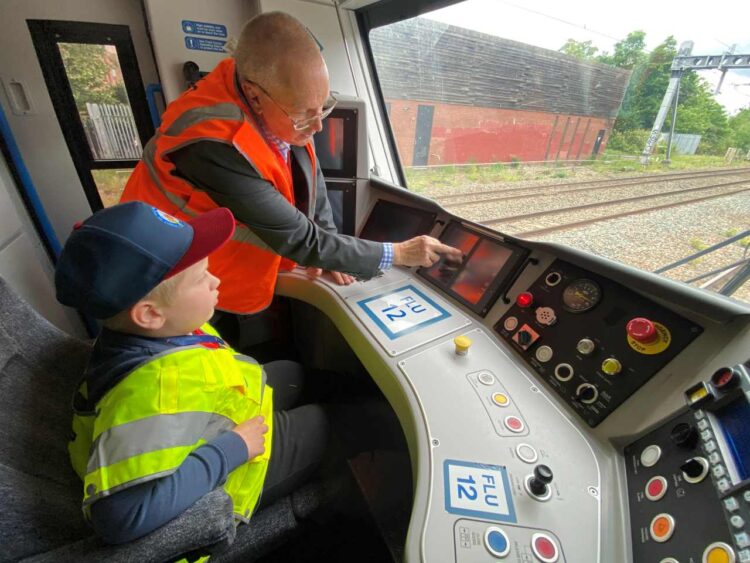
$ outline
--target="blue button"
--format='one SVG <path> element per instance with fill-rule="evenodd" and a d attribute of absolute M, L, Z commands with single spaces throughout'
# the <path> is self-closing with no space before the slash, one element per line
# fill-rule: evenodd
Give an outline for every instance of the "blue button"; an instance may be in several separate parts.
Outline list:
<path fill-rule="evenodd" d="M 485 535 L 485 544 L 489 552 L 496 557 L 504 557 L 508 555 L 510 548 L 510 543 L 506 534 L 502 529 L 492 526 L 487 529 Z"/>

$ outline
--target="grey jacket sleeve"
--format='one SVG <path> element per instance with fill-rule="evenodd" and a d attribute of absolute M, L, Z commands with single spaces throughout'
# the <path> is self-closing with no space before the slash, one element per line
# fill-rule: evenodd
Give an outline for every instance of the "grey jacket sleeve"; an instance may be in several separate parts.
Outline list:
<path fill-rule="evenodd" d="M 322 224 L 317 225 L 287 201 L 269 182 L 265 181 L 234 147 L 216 141 L 198 141 L 168 155 L 177 168 L 173 173 L 189 182 L 198 189 L 206 192 L 218 205 L 228 207 L 239 221 L 248 227 L 257 238 L 257 243 L 304 266 L 312 266 L 368 278 L 377 274 L 383 251 L 383 244 L 335 233 L 330 207 L 325 192 L 325 184 L 319 185 L 315 206 L 315 212 Z M 325 203 L 321 203 L 321 197 L 325 197 Z"/>
<path fill-rule="evenodd" d="M 315 206 L 315 223 L 324 230 L 330 233 L 336 233 L 337 229 L 333 217 L 332 209 L 327 194 L 327 189 L 325 181 L 319 162 L 316 162 L 317 192 Z"/>

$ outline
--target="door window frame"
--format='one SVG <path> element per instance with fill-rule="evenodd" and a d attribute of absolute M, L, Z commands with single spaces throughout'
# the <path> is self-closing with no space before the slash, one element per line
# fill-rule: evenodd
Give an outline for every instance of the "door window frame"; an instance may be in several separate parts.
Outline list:
<path fill-rule="evenodd" d="M 134 47 L 128 26 L 85 22 L 29 19 L 27 23 L 52 103 L 87 199 L 92 211 L 102 209 L 103 203 L 90 170 L 134 168 L 139 159 L 97 160 L 92 154 L 67 76 L 63 59 L 57 43 L 75 43 L 101 45 L 111 45 L 115 47 L 126 91 L 142 148 L 154 134 L 147 101 Z"/>

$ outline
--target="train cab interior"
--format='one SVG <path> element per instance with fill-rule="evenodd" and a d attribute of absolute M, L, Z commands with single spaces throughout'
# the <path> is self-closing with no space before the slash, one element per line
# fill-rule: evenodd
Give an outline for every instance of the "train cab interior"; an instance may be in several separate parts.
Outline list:
<path fill-rule="evenodd" d="M 0 58 L 2 158 L 0 164 L 0 387 L 2 391 L 0 487 L 3 492 L 0 561 L 168 561 L 172 560 L 257 561 L 676 563 L 750 562 L 750 310 L 748 258 L 742 253 L 729 268 L 708 273 L 714 283 L 706 289 L 653 271 L 689 256 L 682 266 L 706 269 L 707 242 L 673 257 L 633 264 L 596 246 L 547 236 L 558 227 L 533 206 L 538 180 L 519 184 L 486 212 L 475 202 L 450 200 L 486 189 L 469 170 L 501 170 L 516 175 L 524 160 L 548 162 L 545 190 L 568 163 L 604 155 L 634 71 L 492 36 L 424 16 L 459 3 L 448 0 L 123 0 L 50 2 L 9 0 L 0 7 L 6 26 Z M 341 401 L 385 405 L 376 443 L 346 457 L 333 480 L 312 482 L 235 530 L 226 494 L 209 494 L 168 529 L 124 546 L 105 546 L 85 525 L 63 439 L 69 430 L 69 401 L 98 326 L 93 320 L 54 301 L 54 263 L 74 223 L 114 203 L 167 105 L 228 56 L 245 20 L 276 9 L 301 19 L 321 46 L 338 102 L 314 141 L 339 232 L 379 242 L 398 242 L 426 234 L 463 251 L 462 261 L 442 259 L 430 267 L 396 267 L 346 286 L 297 268 L 280 274 L 273 304 L 265 313 L 224 329 L 237 346 L 260 360 L 297 360 Z M 736 149 L 737 162 L 701 174 L 732 176 L 732 203 L 726 206 L 728 248 L 748 252 L 747 163 Z M 623 249 L 644 241 L 645 253 L 678 245 L 664 233 L 638 223 L 612 223 L 605 238 Z M 471 186 L 442 198 L 434 188 L 446 182 L 443 161 Z M 603 222 L 576 215 L 568 226 L 591 238 Z M 494 113 L 472 128 L 470 112 L 480 98 Z M 119 90 L 84 84 L 103 67 Z M 580 186 L 567 179 L 551 197 L 564 204 Z M 682 207 L 659 201 L 678 235 Z M 634 197 L 641 181 L 636 173 L 616 205 Z M 708 207 L 694 212 L 692 223 L 711 222 L 717 213 Z M 638 212 L 626 209 L 614 221 L 627 221 Z M 463 137 L 451 141 L 450 131 L 463 127 Z M 414 189 L 425 176 L 431 189 Z M 596 179 L 575 175 L 581 185 Z"/>

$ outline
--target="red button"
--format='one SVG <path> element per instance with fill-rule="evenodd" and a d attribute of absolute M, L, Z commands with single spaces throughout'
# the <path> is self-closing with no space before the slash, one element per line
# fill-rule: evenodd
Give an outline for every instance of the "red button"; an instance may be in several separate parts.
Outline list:
<path fill-rule="evenodd" d="M 522 432 L 524 428 L 524 424 L 522 420 L 514 416 L 507 416 L 504 421 L 506 427 L 513 432 L 517 433 Z"/>
<path fill-rule="evenodd" d="M 534 301 L 533 295 L 529 292 L 521 292 L 517 297 L 516 302 L 518 306 L 522 308 L 526 308 L 532 305 Z"/>
<path fill-rule="evenodd" d="M 665 478 L 661 476 L 657 476 L 650 479 L 647 484 L 645 490 L 646 496 L 649 500 L 654 501 L 660 500 L 665 494 L 668 488 L 668 484 Z"/>
<path fill-rule="evenodd" d="M 652 321 L 645 318 L 633 318 L 626 326 L 626 331 L 629 336 L 638 342 L 645 344 L 653 342 L 658 336 L 656 329 Z"/>
<path fill-rule="evenodd" d="M 559 554 L 557 546 L 554 540 L 548 535 L 541 533 L 535 533 L 532 537 L 532 548 L 536 558 L 545 563 L 553 563 L 558 560 Z"/>

